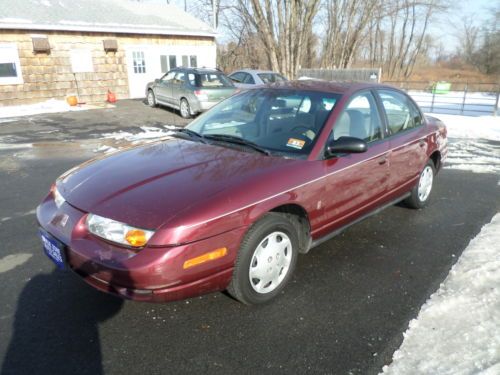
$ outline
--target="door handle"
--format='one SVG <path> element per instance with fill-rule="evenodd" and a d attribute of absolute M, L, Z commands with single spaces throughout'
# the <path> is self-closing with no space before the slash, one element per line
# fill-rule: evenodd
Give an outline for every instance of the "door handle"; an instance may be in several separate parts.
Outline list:
<path fill-rule="evenodd" d="M 378 164 L 381 165 L 385 164 L 387 161 L 387 155 L 386 155 L 382 156 L 382 157 L 378 159 Z"/>

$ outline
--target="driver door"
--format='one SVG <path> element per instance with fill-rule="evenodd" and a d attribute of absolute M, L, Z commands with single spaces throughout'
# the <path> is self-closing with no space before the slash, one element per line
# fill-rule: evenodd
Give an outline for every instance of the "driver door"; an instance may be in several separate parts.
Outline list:
<path fill-rule="evenodd" d="M 324 213 L 324 220 L 317 235 L 321 236 L 346 224 L 370 211 L 383 201 L 387 192 L 387 188 L 389 173 L 389 143 L 384 137 L 383 125 L 374 97 L 369 90 L 355 95 L 348 103 L 334 125 L 328 141 L 335 140 L 343 136 L 348 136 L 363 139 L 368 145 L 368 149 L 365 153 L 340 154 L 323 161 L 325 173 L 325 192 L 323 201 Z"/>
<path fill-rule="evenodd" d="M 171 93 L 172 89 L 171 84 L 173 79 L 175 75 L 175 71 L 170 71 L 172 72 L 169 72 L 161 78 L 157 86 L 155 94 L 158 100 L 165 103 L 169 103 L 169 97 L 171 97 Z"/>

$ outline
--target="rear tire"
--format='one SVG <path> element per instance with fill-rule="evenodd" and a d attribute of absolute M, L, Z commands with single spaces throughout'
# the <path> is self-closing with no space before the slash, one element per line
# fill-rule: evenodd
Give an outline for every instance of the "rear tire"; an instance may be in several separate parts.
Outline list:
<path fill-rule="evenodd" d="M 191 118 L 190 106 L 187 100 L 188 99 L 182 98 L 180 102 L 180 113 L 183 118 L 187 119 Z"/>
<path fill-rule="evenodd" d="M 157 105 L 156 100 L 153 90 L 149 89 L 148 91 L 147 98 L 147 102 L 149 106 L 153 108 L 158 106 Z"/>
<path fill-rule="evenodd" d="M 298 237 L 294 226 L 285 216 L 275 213 L 268 213 L 248 230 L 241 244 L 235 264 L 233 275 L 228 291 L 234 298 L 247 305 L 258 304 L 268 302 L 280 294 L 292 276 L 297 260 L 299 244 Z"/>
<path fill-rule="evenodd" d="M 434 178 L 436 171 L 433 161 L 429 160 L 423 169 L 420 175 L 418 182 L 415 187 L 411 191 L 411 195 L 403 201 L 404 203 L 410 207 L 416 209 L 420 209 L 426 206 L 429 200 L 432 190 L 433 186 Z"/>

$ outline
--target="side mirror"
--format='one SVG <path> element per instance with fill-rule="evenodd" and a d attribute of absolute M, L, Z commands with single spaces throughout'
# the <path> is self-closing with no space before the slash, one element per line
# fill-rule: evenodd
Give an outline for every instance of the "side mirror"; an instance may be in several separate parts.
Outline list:
<path fill-rule="evenodd" d="M 335 140 L 330 141 L 327 145 L 325 153 L 327 157 L 330 157 L 340 153 L 362 153 L 367 151 L 367 143 L 359 138 L 343 136 Z"/>
<path fill-rule="evenodd" d="M 156 80 L 153 82 L 158 83 L 160 82 L 160 79 L 154 79 Z"/>

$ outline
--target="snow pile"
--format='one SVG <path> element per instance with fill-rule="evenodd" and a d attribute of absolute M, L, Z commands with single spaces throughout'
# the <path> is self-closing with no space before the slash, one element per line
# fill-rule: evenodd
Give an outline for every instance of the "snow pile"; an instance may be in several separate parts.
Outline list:
<path fill-rule="evenodd" d="M 447 125 L 449 143 L 448 141 L 449 153 L 444 167 L 454 169 L 466 170 L 478 173 L 500 173 L 500 117 L 486 116 L 478 117 L 432 114 L 426 114 L 440 119 Z"/>
<path fill-rule="evenodd" d="M 500 117 L 486 116 L 476 117 L 452 115 L 430 114 L 426 115 L 438 118 L 446 124 L 449 138 L 458 139 L 484 139 L 500 141 Z"/>
<path fill-rule="evenodd" d="M 70 106 L 66 101 L 62 100 L 51 99 L 44 102 L 34 104 L 13 106 L 0 107 L 0 119 L 3 118 L 17 117 L 31 115 L 46 113 L 53 113 L 71 111 L 79 111 L 92 108 L 89 106 Z"/>
<path fill-rule="evenodd" d="M 484 226 L 478 236 L 472 240 L 437 292 L 433 294 L 422 308 L 417 318 L 410 322 L 409 329 L 405 332 L 402 346 L 394 353 L 392 364 L 383 368 L 383 374 L 479 374 L 500 374 L 500 258 L 499 254 L 500 232 L 500 214 L 497 214 L 490 223 Z"/>

